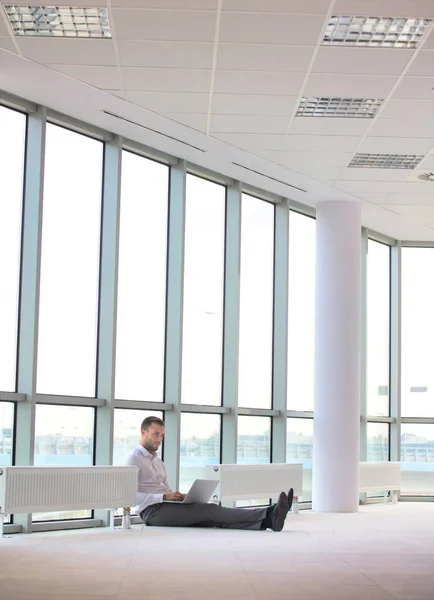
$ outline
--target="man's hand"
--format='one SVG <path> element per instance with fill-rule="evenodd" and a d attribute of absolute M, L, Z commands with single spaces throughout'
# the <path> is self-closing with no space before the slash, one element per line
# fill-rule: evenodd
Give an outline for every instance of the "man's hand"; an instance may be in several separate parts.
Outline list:
<path fill-rule="evenodd" d="M 163 495 L 163 500 L 170 501 L 178 501 L 182 502 L 186 495 L 181 493 L 177 491 L 175 492 L 167 493 Z"/>

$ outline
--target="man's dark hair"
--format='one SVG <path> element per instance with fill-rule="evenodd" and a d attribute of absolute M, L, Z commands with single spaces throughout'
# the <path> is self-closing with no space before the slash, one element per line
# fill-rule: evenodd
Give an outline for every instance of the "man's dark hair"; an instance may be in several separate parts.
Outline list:
<path fill-rule="evenodd" d="M 153 416 L 151 416 L 144 419 L 141 425 L 141 429 L 145 429 L 146 431 L 154 424 L 156 424 L 164 427 L 165 426 L 164 421 L 160 418 Z"/>

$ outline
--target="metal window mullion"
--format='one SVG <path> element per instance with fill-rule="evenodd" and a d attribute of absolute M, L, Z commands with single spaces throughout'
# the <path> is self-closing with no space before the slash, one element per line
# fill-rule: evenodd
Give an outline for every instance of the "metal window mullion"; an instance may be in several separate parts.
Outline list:
<path fill-rule="evenodd" d="M 368 292 L 367 288 L 368 284 L 368 231 L 364 228 L 362 229 L 361 252 L 361 340 L 360 351 L 361 355 L 360 374 L 360 413 L 361 417 L 360 424 L 360 461 L 367 461 L 367 366 L 367 329 L 368 325 L 367 302 Z M 366 494 L 364 494 L 364 499 L 366 499 Z"/>
<path fill-rule="evenodd" d="M 96 398 L 105 398 L 105 404 L 96 408 L 95 448 L 94 465 L 111 465 L 113 461 L 115 370 L 117 294 L 119 239 L 120 191 L 121 180 L 122 140 L 116 135 L 113 141 L 105 143 L 104 156 L 101 235 L 99 308 L 96 389 Z M 104 525 L 108 525 L 110 521 L 110 512 L 105 510 L 95 511 L 95 517 L 102 519 Z"/>
<path fill-rule="evenodd" d="M 16 403 L 15 446 L 15 464 L 25 466 L 34 464 L 36 393 L 39 293 L 40 287 L 42 224 L 44 171 L 46 128 L 46 110 L 40 106 L 37 111 L 27 116 L 26 152 L 24 170 L 23 211 L 21 250 L 20 298 L 18 339 L 17 384 L 17 393 L 26 395 L 26 401 Z M 14 524 L 21 526 L 24 533 L 32 530 L 32 514 L 15 515 Z"/>
<path fill-rule="evenodd" d="M 391 294 L 390 301 L 390 416 L 395 419 L 395 422 L 390 424 L 390 461 L 400 461 L 401 457 L 401 449 L 400 445 L 401 437 L 401 282 L 402 256 L 401 243 L 397 242 L 391 249 L 391 256 L 390 275 L 391 279 L 390 294 Z"/>
<path fill-rule="evenodd" d="M 225 259 L 224 311 L 223 354 L 223 406 L 229 408 L 231 412 L 222 415 L 222 447 L 221 454 L 223 463 L 232 464 L 237 462 L 238 414 L 238 370 L 240 291 L 240 264 L 241 234 L 241 208 L 242 186 L 240 182 L 236 182 L 232 185 L 227 187 L 226 204 Z"/>
<path fill-rule="evenodd" d="M 181 394 L 182 360 L 183 291 L 185 238 L 186 176 L 186 166 L 185 161 L 181 161 L 176 165 L 172 166 L 170 170 L 168 239 L 167 266 L 166 343 L 165 360 L 165 383 L 164 402 L 173 405 L 173 409 L 165 414 L 166 434 L 164 445 L 164 459 L 169 481 L 176 490 L 179 485 L 180 454 Z"/>
<path fill-rule="evenodd" d="M 287 371 L 288 349 L 288 294 L 289 262 L 289 223 L 290 215 L 287 201 L 275 207 L 274 252 L 274 291 L 273 340 L 273 378 L 272 405 L 273 409 L 279 411 L 279 415 L 272 418 L 272 462 L 286 463 L 287 423 L 286 413 L 287 409 Z"/>

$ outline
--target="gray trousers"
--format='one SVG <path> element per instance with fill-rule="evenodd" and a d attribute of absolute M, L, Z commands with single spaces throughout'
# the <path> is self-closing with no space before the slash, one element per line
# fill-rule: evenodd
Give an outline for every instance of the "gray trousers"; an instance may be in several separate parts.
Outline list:
<path fill-rule="evenodd" d="M 196 503 L 188 504 L 172 502 L 164 502 L 159 504 L 153 504 L 140 513 L 141 518 L 146 525 L 153 526 L 184 527 L 204 527 L 261 530 L 262 521 L 267 517 L 267 507 L 255 508 L 227 508 L 211 503 L 206 504 Z"/>

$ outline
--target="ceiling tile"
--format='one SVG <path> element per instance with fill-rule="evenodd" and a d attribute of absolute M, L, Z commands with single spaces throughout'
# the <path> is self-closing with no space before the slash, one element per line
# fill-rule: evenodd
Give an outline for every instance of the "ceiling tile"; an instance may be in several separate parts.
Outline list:
<path fill-rule="evenodd" d="M 127 0 L 128 8 L 153 9 L 157 9 L 196 10 L 216 10 L 218 2 L 218 0 Z M 126 4 L 126 0 L 112 0 L 111 3 L 114 8 L 124 8 Z"/>
<path fill-rule="evenodd" d="M 365 180 L 374 181 L 380 181 L 395 182 L 404 181 L 408 176 L 408 171 L 404 169 L 398 170 L 400 169 L 358 168 L 346 168 L 341 170 L 339 177 L 339 181 L 361 181 Z"/>
<path fill-rule="evenodd" d="M 283 150 L 289 150 L 319 152 L 329 151 L 334 152 L 353 152 L 359 143 L 361 139 L 360 137 L 340 136 L 329 136 L 325 135 L 321 136 L 309 135 L 289 135 L 285 137 L 282 147 Z"/>
<path fill-rule="evenodd" d="M 212 133 L 259 133 L 284 134 L 288 123 L 288 117 L 270 116 L 225 115 L 212 114 L 211 123 L 210 129 Z"/>
<path fill-rule="evenodd" d="M 375 204 L 383 204 L 389 196 L 391 194 L 385 193 L 377 193 L 363 192 L 356 194 L 361 198 L 367 202 Z"/>
<path fill-rule="evenodd" d="M 283 136 L 282 135 L 262 134 L 245 134 L 223 133 L 217 133 L 212 136 L 234 146 L 252 151 L 261 150 L 271 150 L 280 149 Z"/>
<path fill-rule="evenodd" d="M 376 16 L 396 16 L 419 17 L 434 17 L 434 6 L 432 0 L 341 0 L 337 0 L 333 8 L 333 15 L 353 15 Z"/>
<path fill-rule="evenodd" d="M 406 195 L 414 198 L 415 195 L 431 196 L 431 203 L 433 200 L 433 190 L 434 184 L 427 182 L 416 183 L 418 182 L 403 182 L 398 185 L 394 190 L 394 196 L 393 202 L 397 203 L 394 197 L 397 196 Z M 419 204 L 425 203 L 418 199 Z"/>
<path fill-rule="evenodd" d="M 187 92 L 205 92 L 209 91 L 211 70 L 175 69 L 158 69 L 135 67 L 123 67 L 122 72 L 125 90 L 162 91 Z"/>
<path fill-rule="evenodd" d="M 391 119 L 379 119 L 374 122 L 372 129 L 368 132 L 370 136 L 391 137 L 428 138 L 432 138 L 434 147 L 434 121 L 406 121 Z"/>
<path fill-rule="evenodd" d="M 434 154 L 430 154 L 419 164 L 418 169 L 425 170 L 434 170 Z M 433 194 L 434 192 L 434 185 L 433 187 Z"/>
<path fill-rule="evenodd" d="M 105 66 L 116 65 L 116 59 L 113 40 L 107 39 L 81 39 L 21 37 L 19 40 L 19 46 L 24 56 L 38 62 L 46 64 L 54 63 L 58 65 L 86 65 Z"/>
<path fill-rule="evenodd" d="M 311 74 L 303 92 L 304 96 L 322 96 L 345 97 L 380 98 L 385 98 L 392 90 L 398 79 L 397 77 L 391 76 L 344 75 L 330 74 Z"/>
<path fill-rule="evenodd" d="M 316 44 L 324 25 L 324 17 L 303 15 L 304 16 L 270 13 L 241 13 L 224 11 L 221 18 L 220 37 L 220 42 L 246 43 L 269 44 L 286 44 L 311 46 Z"/>
<path fill-rule="evenodd" d="M 403 216 L 417 216 L 425 218 L 431 217 L 434 213 L 434 195 L 433 195 L 431 204 L 425 204 L 421 205 L 417 203 L 409 205 L 398 204 L 394 204 L 388 201 L 386 202 L 386 206 L 395 212 Z"/>
<path fill-rule="evenodd" d="M 424 44 L 423 49 L 426 50 L 430 49 L 433 50 L 434 48 L 434 30 L 433 28 L 425 43 Z"/>
<path fill-rule="evenodd" d="M 342 190 L 347 191 L 350 193 L 380 193 L 387 194 L 392 192 L 397 185 L 397 182 L 371 181 L 366 180 L 356 181 L 341 180 L 336 183 L 336 187 Z"/>
<path fill-rule="evenodd" d="M 121 88 L 121 84 L 119 71 L 117 67 L 109 66 L 87 66 L 65 65 L 50 65 L 51 69 L 58 71 L 78 80 L 100 89 L 108 89 L 112 90 Z"/>
<path fill-rule="evenodd" d="M 289 134 L 302 134 L 356 136 L 365 134 L 372 123 L 371 119 L 343 118 L 311 117 L 295 117 L 291 125 Z"/>
<path fill-rule="evenodd" d="M 172 113 L 160 113 L 168 118 L 175 121 L 183 124 L 191 128 L 204 132 L 206 131 L 207 121 L 207 114 L 194 114 Z"/>
<path fill-rule="evenodd" d="M 0 37 L 8 37 L 9 35 L 9 31 L 4 20 L 3 19 L 1 13 L 0 15 Z"/>
<path fill-rule="evenodd" d="M 297 0 L 231 0 L 224 4 L 224 10 L 231 11 L 268 12 L 277 12 L 295 14 L 299 13 L 306 14 L 326 14 L 329 8 L 330 0 L 304 0 L 302 3 Z"/>
<path fill-rule="evenodd" d="M 416 77 L 404 77 L 393 94 L 392 98 L 424 99 L 433 100 L 434 96 L 433 90 L 434 86 L 434 78 Z"/>
<path fill-rule="evenodd" d="M 414 53 L 412 50 L 401 49 L 397 52 L 393 51 L 388 51 L 383 48 L 359 48 L 326 46 L 320 48 L 315 60 L 312 71 L 314 73 L 337 73 L 350 74 L 389 75 L 400 75 L 408 62 Z"/>
<path fill-rule="evenodd" d="M 411 66 L 408 72 L 408 75 L 419 76 L 429 76 L 434 77 L 434 50 L 427 51 L 421 51 L 417 56 Z"/>
<path fill-rule="evenodd" d="M 211 69 L 213 57 L 213 43 L 199 43 L 152 41 L 134 42 L 119 40 L 118 45 L 120 64 L 124 66 L 158 67 L 171 68 L 186 68 Z"/>
<path fill-rule="evenodd" d="M 357 152 L 362 153 L 377 153 L 400 154 L 410 154 L 423 155 L 429 152 L 433 145 L 433 141 L 426 139 L 408 138 L 386 137 L 379 137 L 369 136 L 363 140 L 359 148 L 357 148 Z"/>
<path fill-rule="evenodd" d="M 322 180 L 327 180 L 334 179 L 338 176 L 340 169 L 339 167 L 310 166 L 304 166 L 298 165 L 292 169 L 299 173 L 315 179 Z"/>
<path fill-rule="evenodd" d="M 417 193 L 397 193 L 395 192 L 388 197 L 387 203 L 395 205 L 410 205 L 416 203 L 419 205 L 434 205 L 434 194 L 432 193 L 430 194 L 425 192 L 425 194 L 421 193 L 415 194 Z M 428 186 L 433 184 L 423 184 Z M 430 188 L 425 187 L 426 190 Z M 418 184 L 412 184 L 415 185 L 420 185 Z"/>
<path fill-rule="evenodd" d="M 238 44 L 220 43 L 218 52 L 217 69 L 242 70 L 251 70 L 301 72 L 306 72 L 315 47 L 293 46 L 277 46 L 261 44 Z"/>
<path fill-rule="evenodd" d="M 130 101 L 145 107 L 156 112 L 175 112 L 180 113 L 207 114 L 209 97 L 209 93 L 188 93 L 139 91 L 125 91 L 125 98 Z"/>
<path fill-rule="evenodd" d="M 265 93 L 268 95 L 297 95 L 301 88 L 304 78 L 304 74 L 292 74 L 277 72 L 253 71 L 224 71 L 220 70 L 216 72 L 214 91 L 216 93 L 249 94 L 258 94 Z"/>
<path fill-rule="evenodd" d="M 381 119 L 422 120 L 434 120 L 434 96 L 432 101 L 403 99 L 390 99 L 382 110 L 381 115 Z"/>
<path fill-rule="evenodd" d="M 281 96 L 259 95 L 237 94 L 215 94 L 213 96 L 213 112 L 217 114 L 261 115 L 290 116 L 294 111 L 297 99 L 297 96 Z"/>
<path fill-rule="evenodd" d="M 8 50 L 12 52 L 16 52 L 16 49 L 12 40 L 10 37 L 0 37 L 0 48 L 2 48 Z"/>
<path fill-rule="evenodd" d="M 213 41 L 215 30 L 215 14 L 211 11 L 146 10 L 134 9 L 113 9 L 113 16 L 116 35 L 116 39 L 141 40 L 156 40 L 179 41 Z"/>
<path fill-rule="evenodd" d="M 338 167 L 347 166 L 353 155 L 352 151 L 348 153 L 342 152 L 314 152 L 292 151 L 272 151 L 265 151 L 260 155 L 269 160 L 286 166 L 293 167 L 296 171 L 298 166 Z"/>

